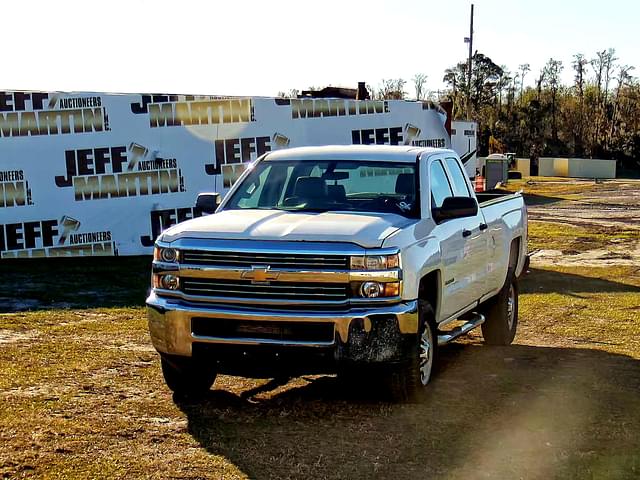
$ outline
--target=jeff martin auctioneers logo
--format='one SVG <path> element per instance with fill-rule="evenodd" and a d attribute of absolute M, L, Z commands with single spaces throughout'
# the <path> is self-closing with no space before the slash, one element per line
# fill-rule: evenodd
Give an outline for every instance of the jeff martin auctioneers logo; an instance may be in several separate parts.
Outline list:
<path fill-rule="evenodd" d="M 31 188 L 23 170 L 9 170 L 5 171 L 0 171 L 0 208 L 7 208 L 11 207 L 33 205 Z"/>
<path fill-rule="evenodd" d="M 253 101 L 251 98 L 238 98 L 207 96 L 179 95 L 146 95 L 141 95 L 141 101 L 131 103 L 131 112 L 135 114 L 148 114 L 150 128 L 181 126 L 244 123 L 255 121 Z"/>
<path fill-rule="evenodd" d="M 215 140 L 214 145 L 215 156 L 214 163 L 204 164 L 206 175 L 223 175 L 223 187 L 228 188 L 240 177 L 248 163 L 255 160 L 262 155 L 274 149 L 288 148 L 291 140 L 285 135 L 276 131 L 272 136 L 264 136 L 222 139 Z"/>
<path fill-rule="evenodd" d="M 0 91 L 0 137 L 15 137 L 102 132 L 109 130 L 108 116 L 100 96 L 68 96 L 62 93 L 32 92 L 14 92 Z"/>
<path fill-rule="evenodd" d="M 73 187 L 75 200 L 80 201 L 152 195 L 181 192 L 185 191 L 184 179 L 176 158 L 161 158 L 144 146 L 133 142 L 126 146 L 100 147 L 65 151 L 66 174 L 54 177 L 56 185 L 61 188 Z"/>
<path fill-rule="evenodd" d="M 72 256 L 113 256 L 119 254 L 109 230 L 81 232 L 81 221 L 66 215 L 59 219 L 48 219 L 28 222 L 0 225 L 0 258 L 47 257 Z"/>

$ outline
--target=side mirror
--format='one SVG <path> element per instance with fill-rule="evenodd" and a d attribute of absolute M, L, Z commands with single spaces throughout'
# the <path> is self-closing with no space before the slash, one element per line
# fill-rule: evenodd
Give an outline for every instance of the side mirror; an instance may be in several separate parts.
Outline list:
<path fill-rule="evenodd" d="M 445 198 L 441 207 L 433 209 L 433 217 L 437 224 L 447 220 L 475 216 L 478 211 L 478 205 L 476 199 L 469 197 L 449 197 Z"/>
<path fill-rule="evenodd" d="M 202 193 L 198 194 L 196 202 L 195 207 L 199 209 L 206 214 L 211 214 L 215 212 L 221 202 L 220 194 L 216 192 L 217 193 Z"/>

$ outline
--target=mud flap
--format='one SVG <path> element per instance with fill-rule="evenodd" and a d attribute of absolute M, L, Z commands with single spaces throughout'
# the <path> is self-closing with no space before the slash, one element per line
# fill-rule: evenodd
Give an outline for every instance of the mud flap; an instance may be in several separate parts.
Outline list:
<path fill-rule="evenodd" d="M 370 322 L 365 319 L 353 321 L 350 327 L 348 340 L 347 344 L 340 344 L 336 352 L 338 361 L 353 364 L 375 364 L 394 363 L 405 361 L 410 351 L 411 340 L 416 337 L 412 335 L 407 335 L 400 333 L 396 316 L 372 316 Z"/>

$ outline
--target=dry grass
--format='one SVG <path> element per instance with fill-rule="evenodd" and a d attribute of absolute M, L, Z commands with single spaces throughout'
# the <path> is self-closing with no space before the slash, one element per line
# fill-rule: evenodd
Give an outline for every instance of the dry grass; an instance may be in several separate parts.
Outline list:
<path fill-rule="evenodd" d="M 640 268 L 632 267 L 534 269 L 521 283 L 519 334 L 513 347 L 484 347 L 479 332 L 441 350 L 440 372 L 419 403 L 405 405 L 389 404 L 375 391 L 344 386 L 333 377 L 297 377 L 286 384 L 221 376 L 207 398 L 197 402 L 175 401 L 162 382 L 157 357 L 150 345 L 142 303 L 148 277 L 144 258 L 128 276 L 131 259 L 97 267 L 88 277 L 82 274 L 83 265 L 66 267 L 59 264 L 11 265 L 12 277 L 21 281 L 0 280 L 3 296 L 21 297 L 14 290 L 34 275 L 41 279 L 51 278 L 49 269 L 57 271 L 55 291 L 29 288 L 29 298 L 41 299 L 41 307 L 63 302 L 71 307 L 0 314 L 0 477 L 63 479 L 118 478 L 460 478 L 615 478 L 640 478 Z M 590 237 L 595 242 L 609 242 L 606 232 L 533 224 L 531 230 L 533 243 L 549 236 L 562 249 L 572 249 L 577 237 Z M 72 292 L 78 283 L 106 293 L 92 304 L 88 297 L 76 302 Z"/>
<path fill-rule="evenodd" d="M 509 180 L 507 188 L 513 191 L 523 190 L 524 195 L 533 195 L 553 198 L 572 199 L 579 199 L 585 196 L 596 196 L 604 192 L 619 192 L 622 190 L 635 191 L 639 188 L 637 183 L 613 180 L 608 180 L 596 182 L 592 180 L 571 179 L 556 177 L 527 177 L 521 180 Z"/>
<path fill-rule="evenodd" d="M 568 254 L 603 248 L 613 245 L 619 245 L 631 244 L 640 240 L 640 229 L 634 228 L 616 228 L 594 225 L 584 226 L 544 221 L 529 221 L 529 250 L 550 249 L 559 250 Z"/>

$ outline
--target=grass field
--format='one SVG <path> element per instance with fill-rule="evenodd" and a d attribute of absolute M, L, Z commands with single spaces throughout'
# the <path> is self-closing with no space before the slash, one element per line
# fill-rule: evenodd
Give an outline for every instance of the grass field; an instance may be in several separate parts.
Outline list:
<path fill-rule="evenodd" d="M 640 265 L 556 266 L 533 262 L 531 272 L 521 282 L 519 334 L 511 347 L 485 347 L 478 332 L 442 349 L 439 373 L 418 404 L 388 404 L 377 392 L 346 386 L 330 376 L 297 377 L 286 383 L 221 376 L 206 399 L 191 402 L 175 400 L 163 384 L 157 356 L 149 343 L 143 306 L 148 282 L 148 258 L 0 263 L 0 358 L 0 474 L 4 478 L 178 478 L 436 478 L 459 479 L 640 478 Z M 609 229 L 586 225 L 560 229 L 553 223 L 532 221 L 530 228 L 530 245 L 569 251 L 605 246 L 615 237 L 634 243 L 637 238 L 632 226 Z"/>

